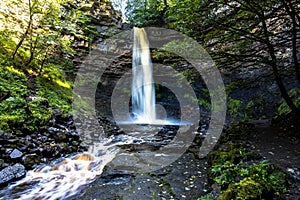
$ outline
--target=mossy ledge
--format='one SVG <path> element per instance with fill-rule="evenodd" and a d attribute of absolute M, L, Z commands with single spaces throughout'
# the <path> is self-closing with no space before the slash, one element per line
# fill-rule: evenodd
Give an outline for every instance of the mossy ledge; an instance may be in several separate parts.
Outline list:
<path fill-rule="evenodd" d="M 254 127 L 244 122 L 239 122 L 225 129 L 223 134 L 214 150 L 208 155 L 209 165 L 208 172 L 209 182 L 213 188 L 218 188 L 218 191 L 213 190 L 205 196 L 199 198 L 199 200 L 204 199 L 218 199 L 222 200 L 239 199 L 281 199 L 284 194 L 288 193 L 288 189 L 290 185 L 290 177 L 269 161 L 251 150 L 251 145 L 245 139 L 251 135 L 251 130 L 252 132 Z"/>

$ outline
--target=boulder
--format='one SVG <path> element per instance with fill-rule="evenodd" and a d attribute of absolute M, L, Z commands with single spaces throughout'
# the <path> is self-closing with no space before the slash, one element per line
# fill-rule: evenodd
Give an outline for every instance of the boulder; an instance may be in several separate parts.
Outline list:
<path fill-rule="evenodd" d="M 0 171 L 0 185 L 4 185 L 12 181 L 18 180 L 19 179 L 25 176 L 26 172 L 25 167 L 21 164 L 18 163 L 12 166 L 9 166 Z"/>

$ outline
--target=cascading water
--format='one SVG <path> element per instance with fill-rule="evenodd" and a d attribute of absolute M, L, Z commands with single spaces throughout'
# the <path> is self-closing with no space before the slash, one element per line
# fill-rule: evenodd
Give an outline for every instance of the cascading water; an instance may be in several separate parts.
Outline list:
<path fill-rule="evenodd" d="M 103 138 L 98 142 L 94 142 L 90 147 L 88 152 L 82 153 L 47 166 L 40 167 L 28 172 L 25 178 L 9 186 L 7 190 L 0 191 L 0 198 L 29 200 L 38 199 L 50 199 L 54 200 L 67 198 L 77 194 L 82 186 L 87 184 L 94 180 L 96 176 L 101 174 L 105 165 L 109 163 L 115 158 L 119 151 L 119 146 L 133 144 L 135 140 L 143 143 L 145 138 L 149 137 L 149 135 L 144 135 L 140 136 L 133 134 L 134 136 L 127 134 L 122 142 L 113 142 L 113 139 Z M 133 58 L 132 65 L 133 69 L 132 94 L 132 111 L 135 117 L 134 123 L 149 124 L 168 124 L 167 120 L 160 120 L 156 118 L 155 99 L 155 92 L 153 78 L 152 65 L 150 55 L 149 44 L 145 30 L 142 28 L 134 28 L 134 39 Z"/>
<path fill-rule="evenodd" d="M 138 28 L 134 27 L 134 42 L 132 58 L 132 70 L 133 74 L 132 89 L 132 111 L 134 115 L 135 121 L 139 123 L 151 124 L 155 122 L 156 118 L 155 101 L 155 90 L 153 80 L 152 64 L 150 56 L 149 43 L 145 30 L 142 28 Z"/>
<path fill-rule="evenodd" d="M 0 192 L 0 199 L 10 200 L 14 199 L 27 200 L 50 200 L 65 199 L 73 196 L 77 194 L 82 186 L 87 184 L 94 180 L 96 176 L 101 174 L 105 165 L 113 160 L 119 149 L 114 146 L 124 144 L 127 142 L 117 143 L 112 143 L 112 140 L 106 139 L 99 143 L 94 144 L 90 147 L 88 152 L 78 154 L 74 156 L 46 166 L 42 166 L 28 172 L 24 178 L 11 185 L 5 190 Z"/>

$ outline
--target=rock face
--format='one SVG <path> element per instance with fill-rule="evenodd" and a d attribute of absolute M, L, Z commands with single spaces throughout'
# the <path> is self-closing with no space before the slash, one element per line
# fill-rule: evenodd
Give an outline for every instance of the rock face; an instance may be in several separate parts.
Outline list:
<path fill-rule="evenodd" d="M 90 10 L 90 12 L 94 20 L 94 24 L 99 25 L 109 25 L 109 26 L 113 24 L 117 25 L 121 25 L 121 20 L 120 22 L 121 17 L 121 13 L 113 9 L 111 2 L 107 2 L 99 0 L 96 0 L 93 4 Z"/>
<path fill-rule="evenodd" d="M 4 185 L 10 182 L 21 178 L 25 176 L 26 173 L 25 168 L 24 166 L 18 163 L 12 166 L 9 166 L 0 171 L 0 185 Z"/>
<path fill-rule="evenodd" d="M 90 9 L 90 14 L 92 18 L 92 25 L 97 27 L 96 28 L 98 33 L 98 36 L 96 36 L 96 41 L 98 42 L 102 42 L 103 40 L 104 39 L 109 37 L 119 32 L 122 27 L 121 13 L 115 10 L 114 9 L 111 3 L 112 2 L 107 2 L 100 0 L 96 0 L 92 5 Z"/>
<path fill-rule="evenodd" d="M 72 45 L 76 51 L 75 55 L 72 59 L 73 65 L 74 63 L 75 68 L 80 66 L 83 62 L 86 57 L 87 53 L 90 52 L 94 48 L 100 43 L 105 41 L 105 39 L 109 38 L 114 35 L 119 33 L 124 30 L 124 26 L 122 22 L 122 17 L 121 12 L 115 10 L 112 5 L 111 1 L 96 0 L 91 3 L 85 4 L 82 0 L 78 0 L 79 4 L 72 4 L 72 6 L 86 13 L 86 17 L 90 20 L 89 24 L 87 28 L 93 30 L 92 35 L 86 35 L 89 39 L 89 41 L 83 39 L 77 38 L 74 40 Z M 70 80 L 76 80 L 70 73 Z M 70 36 L 71 38 L 74 36 Z"/>

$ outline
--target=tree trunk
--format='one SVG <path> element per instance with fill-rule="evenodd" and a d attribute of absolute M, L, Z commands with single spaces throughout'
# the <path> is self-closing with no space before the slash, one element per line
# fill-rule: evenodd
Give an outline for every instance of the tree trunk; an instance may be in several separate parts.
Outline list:
<path fill-rule="evenodd" d="M 25 66 L 28 66 L 32 61 L 34 57 L 35 53 L 35 49 L 36 49 L 39 37 L 37 36 L 34 42 L 33 43 L 32 34 L 32 29 L 31 31 L 30 35 L 31 33 L 30 48 L 30 57 L 26 63 Z"/>
<path fill-rule="evenodd" d="M 18 50 L 21 46 L 28 34 L 30 30 L 32 23 L 32 19 L 33 17 L 31 5 L 31 0 L 28 1 L 29 10 L 30 18 L 28 24 L 28 25 L 25 32 L 22 36 L 20 40 L 14 50 L 12 54 L 12 59 L 14 59 L 16 54 Z"/>
<path fill-rule="evenodd" d="M 274 46 L 272 45 L 270 41 L 269 34 L 265 20 L 265 17 L 262 11 L 260 18 L 261 16 L 261 20 L 264 34 L 265 38 L 265 44 L 267 45 L 271 59 L 270 64 L 272 68 L 274 74 L 275 80 L 277 84 L 281 94 L 282 98 L 284 99 L 288 106 L 291 110 L 293 112 L 299 116 L 300 116 L 300 111 L 296 106 L 288 94 L 288 93 L 285 87 L 282 79 L 279 72 L 277 64 L 277 58 L 276 58 Z"/>
<path fill-rule="evenodd" d="M 14 59 L 16 54 L 18 50 L 21 46 L 29 32 L 31 25 L 31 20 L 30 20 L 27 28 L 25 32 L 22 36 L 20 40 L 14 50 L 12 54 L 12 59 Z"/>
<path fill-rule="evenodd" d="M 300 85 L 300 76 L 299 61 L 297 55 L 297 25 L 296 16 L 296 12 L 291 2 L 290 1 L 282 0 L 282 2 L 286 10 L 292 21 L 292 56 L 294 63 L 294 68 L 296 75 L 296 77 Z"/>

